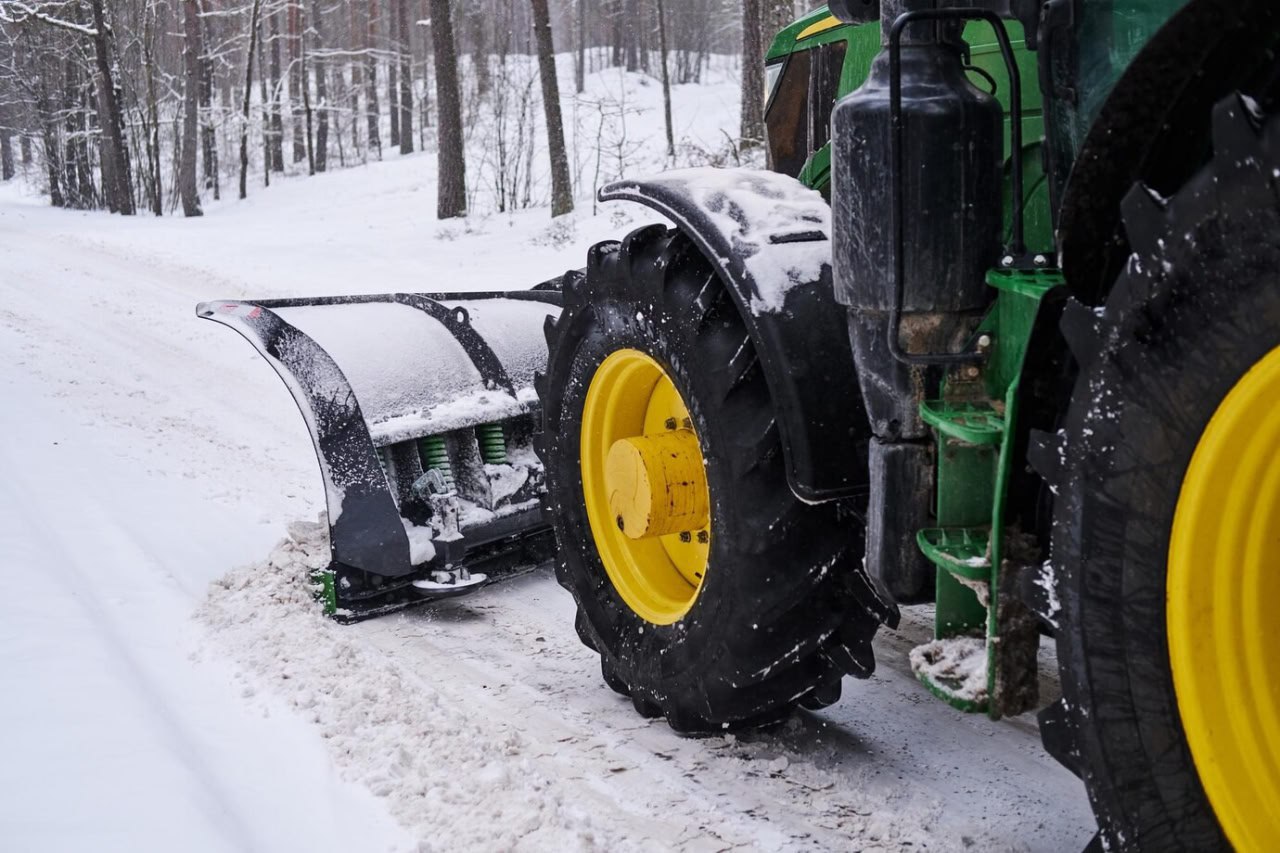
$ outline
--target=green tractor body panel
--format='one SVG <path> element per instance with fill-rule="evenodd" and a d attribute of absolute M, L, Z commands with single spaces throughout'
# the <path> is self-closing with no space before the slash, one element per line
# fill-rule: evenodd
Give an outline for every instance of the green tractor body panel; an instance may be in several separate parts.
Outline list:
<path fill-rule="evenodd" d="M 833 104 L 863 85 L 881 48 L 880 24 L 846 25 L 839 22 L 822 6 L 781 31 L 774 39 L 766 56 L 768 98 L 766 110 L 772 168 L 797 177 L 804 184 L 829 195 L 831 176 L 830 116 Z M 1050 197 L 1039 154 L 1045 131 L 1040 92 L 1034 82 L 1038 75 L 1036 54 L 1025 48 L 1020 27 L 1012 21 L 1009 28 L 1023 84 L 1022 93 L 1025 187 L 1029 247 L 1048 252 L 1053 245 Z M 971 45 L 970 79 L 975 86 L 994 93 L 1006 110 L 1005 149 L 1009 149 L 1009 76 L 990 25 L 977 21 L 966 28 L 965 39 Z M 1013 210 L 1006 181 L 1006 211 Z"/>
<path fill-rule="evenodd" d="M 986 361 L 967 381 L 944 381 L 938 399 L 922 403 L 919 412 L 936 437 L 935 527 L 919 531 L 917 546 L 936 567 L 936 638 L 986 637 L 987 691 L 978 697 L 961 691 L 959 682 L 936 681 L 921 671 L 921 679 L 932 692 L 958 708 L 998 716 L 1024 711 L 1034 700 L 1036 674 L 1015 649 L 1037 640 L 1019 606 L 1001 600 L 1015 598 L 1017 560 L 1008 560 L 1005 504 L 1017 460 L 1013 449 L 1019 435 L 1018 405 L 1024 361 L 1044 296 L 1064 282 L 1055 264 L 1054 212 L 1051 189 L 1043 158 L 1047 120 L 1040 71 L 1041 54 L 1027 49 L 1020 23 L 1005 21 L 1022 83 L 1022 152 L 1010 152 L 1010 79 L 992 24 L 976 20 L 965 27 L 969 82 L 995 96 L 1005 111 L 1003 199 L 1006 243 L 1013 226 L 1012 157 L 1021 157 L 1026 248 L 1038 269 L 994 269 L 987 278 L 994 293 L 989 312 L 974 336 L 986 341 Z M 768 87 L 766 113 L 771 168 L 790 174 L 829 197 L 832 175 L 830 121 L 833 104 L 862 86 L 881 47 L 881 24 L 841 24 L 824 5 L 779 32 L 766 54 Z M 1148 40 L 1190 0 L 1128 0 L 1118 3 L 1081 3 L 1073 42 L 1077 55 L 1077 79 L 1053 83 L 1076 95 L 1054 100 L 1052 132 L 1070 142 L 1065 149 L 1074 157 L 1111 92 Z"/>

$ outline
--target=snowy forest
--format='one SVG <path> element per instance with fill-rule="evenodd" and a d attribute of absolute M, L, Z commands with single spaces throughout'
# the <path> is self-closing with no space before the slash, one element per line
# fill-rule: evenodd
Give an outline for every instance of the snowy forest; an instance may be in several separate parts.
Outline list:
<path fill-rule="evenodd" d="M 207 201 L 248 195 L 280 176 L 306 176 L 421 151 L 437 153 L 439 218 L 550 205 L 554 216 L 566 213 L 601 182 L 620 175 L 634 149 L 626 124 L 654 120 L 626 102 L 626 87 L 589 86 L 592 77 L 611 70 L 649 80 L 665 97 L 666 165 L 735 164 L 761 155 L 764 51 L 772 34 L 814 3 L 789 0 L 165 0 L 0 0 L 0 172 L 6 181 L 21 175 L 56 207 L 109 210 L 115 213 L 200 216 Z M 741 82 L 741 127 L 713 142 L 684 140 L 673 127 L 670 87 L 699 83 L 715 67 Z"/>

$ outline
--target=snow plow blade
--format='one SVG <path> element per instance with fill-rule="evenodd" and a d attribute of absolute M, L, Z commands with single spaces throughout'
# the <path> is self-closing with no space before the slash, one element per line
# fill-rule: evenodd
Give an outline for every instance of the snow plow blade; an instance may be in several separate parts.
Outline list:
<path fill-rule="evenodd" d="M 470 593 L 497 576 L 546 562 L 554 552 L 554 538 L 541 516 L 542 469 L 531 447 L 539 412 L 533 378 L 547 363 L 543 324 L 559 315 L 560 293 L 548 284 L 534 290 L 475 294 L 402 294 L 252 301 L 212 301 L 197 305 L 197 316 L 234 328 L 266 359 L 287 386 L 308 427 L 325 485 L 332 562 L 315 573 L 317 591 L 328 613 L 341 621 L 356 621 L 417 603 Z"/>

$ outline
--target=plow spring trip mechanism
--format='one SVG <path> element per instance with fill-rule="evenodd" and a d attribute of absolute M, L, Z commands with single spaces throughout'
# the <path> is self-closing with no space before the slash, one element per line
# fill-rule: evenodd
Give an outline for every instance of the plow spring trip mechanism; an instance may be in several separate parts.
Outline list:
<path fill-rule="evenodd" d="M 404 294 L 308 299 L 206 302 L 197 307 L 197 316 L 234 328 L 265 358 L 288 387 L 308 427 L 324 483 L 331 552 L 331 564 L 316 572 L 317 589 L 327 613 L 342 621 L 355 621 L 424 601 L 466 594 L 495 578 L 544 563 L 554 552 L 554 539 L 541 517 L 542 470 L 531 448 L 538 411 L 532 376 L 547 362 L 542 326 L 559 312 L 559 292 L 541 290 L 491 294 Z"/>

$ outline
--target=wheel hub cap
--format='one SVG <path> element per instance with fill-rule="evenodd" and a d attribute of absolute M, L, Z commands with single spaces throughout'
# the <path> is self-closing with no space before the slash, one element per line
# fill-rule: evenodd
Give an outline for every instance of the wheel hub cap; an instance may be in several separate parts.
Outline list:
<path fill-rule="evenodd" d="M 584 503 L 593 544 L 615 592 L 632 611 L 651 624 L 666 625 L 679 621 L 693 606 L 706 574 L 711 544 L 711 501 L 703 454 L 685 401 L 660 362 L 636 349 L 621 349 L 610 354 L 598 367 L 587 390 L 581 423 L 580 460 Z"/>
<path fill-rule="evenodd" d="M 706 477 L 697 440 L 691 430 L 679 429 L 667 433 L 619 439 L 613 443 L 606 460 L 605 475 L 610 505 L 619 529 L 633 539 L 691 532 L 705 527 L 709 519 Z"/>

